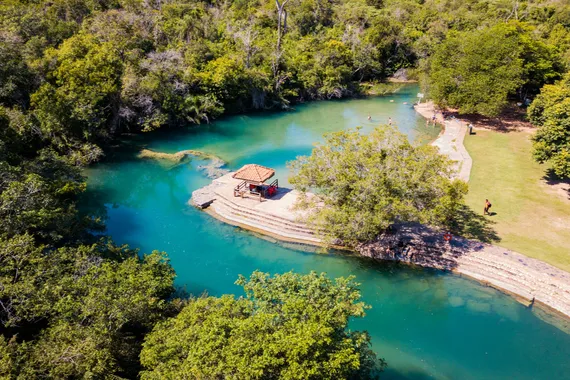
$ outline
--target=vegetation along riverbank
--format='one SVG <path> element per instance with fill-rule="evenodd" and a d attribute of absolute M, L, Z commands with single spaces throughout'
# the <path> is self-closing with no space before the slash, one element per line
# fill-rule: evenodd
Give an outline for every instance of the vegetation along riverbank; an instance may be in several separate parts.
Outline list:
<path fill-rule="evenodd" d="M 103 234 L 105 225 L 98 215 L 79 210 L 78 203 L 87 188 L 81 168 L 100 160 L 120 135 L 208 123 L 221 115 L 258 110 L 284 110 L 299 102 L 356 96 L 370 91 L 380 93 L 393 85 L 379 85 L 403 69 L 419 80 L 423 93 L 439 107 L 494 117 L 513 105 L 528 107 L 528 118 L 538 129 L 532 140 L 532 159 L 549 167 L 549 181 L 561 183 L 570 176 L 569 70 L 570 62 L 570 5 L 564 0 L 537 1 L 353 0 L 256 0 L 252 1 L 150 0 L 7 0 L 0 2 L 0 378 L 281 378 L 285 379 L 372 378 L 387 366 L 381 352 L 375 353 L 367 332 L 348 330 L 349 319 L 362 317 L 367 307 L 360 299 L 359 285 L 350 277 L 331 280 L 320 274 L 255 274 L 236 279 L 246 296 L 191 297 L 175 289 L 175 272 L 165 252 L 142 254 L 134 247 L 117 244 Z M 324 212 L 312 215 L 311 222 L 328 232 L 327 239 L 353 245 L 370 242 L 399 222 L 422 222 L 468 237 L 477 235 L 472 222 L 479 220 L 465 204 L 467 186 L 453 175 L 453 166 L 431 146 L 413 147 L 404 137 L 388 129 L 373 132 L 368 139 L 353 131 L 334 134 L 327 143 L 345 151 L 365 168 L 378 163 L 368 175 L 341 164 L 325 146 L 293 165 L 297 171 L 291 181 L 302 193 L 313 185 L 323 190 Z M 524 209 L 531 208 L 565 223 L 563 206 L 538 208 L 546 200 L 532 191 L 518 196 Z M 510 186 L 500 178 L 488 185 L 519 193 L 527 165 L 514 166 Z M 532 214 L 501 211 L 507 201 L 498 193 L 492 211 L 506 218 L 499 227 L 506 231 L 509 216 L 528 217 Z M 565 261 L 565 232 L 555 236 L 545 232 L 557 253 L 553 263 Z M 475 165 L 483 149 L 473 144 L 474 166 L 473 187 L 493 178 Z M 505 239 L 506 244 L 534 245 L 518 231 Z M 332 158 L 338 171 L 332 174 L 319 160 Z M 490 197 L 491 191 L 475 190 L 474 197 Z M 372 142 L 383 142 L 385 151 L 374 149 Z M 336 175 L 334 183 L 327 182 L 324 173 Z M 494 144 L 483 132 L 479 141 Z"/>
<path fill-rule="evenodd" d="M 447 211 L 446 215 L 430 215 L 422 214 L 428 208 L 433 207 L 437 214 L 441 208 L 426 203 L 421 198 L 421 190 L 426 191 L 430 199 L 437 190 L 425 176 L 437 178 L 441 170 L 430 171 L 418 179 L 424 184 L 418 195 L 409 193 L 404 204 L 396 206 L 396 202 L 387 195 L 394 191 L 397 195 L 399 181 L 407 182 L 405 172 L 417 173 L 402 156 L 408 157 L 392 147 L 398 143 L 395 137 L 378 137 L 369 145 L 366 137 L 361 141 L 353 134 L 339 134 L 327 137 L 328 145 L 318 146 L 311 157 L 300 158 L 292 167 L 304 172 L 303 185 L 294 190 L 281 189 L 279 193 L 260 202 L 257 198 L 235 197 L 234 189 L 241 181 L 232 178 L 231 173 L 192 193 L 192 202 L 199 207 L 206 207 L 211 215 L 225 222 L 284 241 L 320 246 L 333 244 L 374 259 L 396 261 L 455 272 L 475 279 L 511 294 L 526 305 L 541 306 L 570 318 L 570 274 L 538 260 L 533 260 L 513 251 L 490 244 L 501 240 L 501 236 L 494 230 L 492 221 L 476 214 L 455 195 L 451 198 L 458 204 L 447 203 L 443 194 L 435 197 Z M 453 128 L 457 123 L 465 133 L 468 128 L 457 120 L 445 121 L 446 126 L 442 134 L 432 144 L 451 158 L 462 159 L 462 155 L 453 154 L 464 149 L 462 139 L 446 136 L 457 131 Z M 376 173 L 381 178 L 373 178 L 372 169 L 393 166 L 390 162 L 368 162 L 364 157 L 376 157 L 368 149 L 380 146 L 381 150 L 388 146 L 393 148 L 387 156 L 398 162 L 397 180 L 382 178 L 383 169 Z M 402 215 L 402 211 L 393 211 L 394 207 L 405 207 L 408 221 L 422 221 L 444 228 L 432 229 L 419 225 L 407 225 L 393 226 L 395 215 Z M 358 183 L 357 177 L 376 183 L 391 183 L 386 187 L 377 186 L 372 190 Z M 448 176 L 452 178 L 464 169 L 465 162 L 461 161 L 451 166 Z M 422 112 L 433 115 L 435 110 L 429 104 L 421 108 Z M 352 169 L 339 170 L 335 163 L 349 164 Z M 446 241 L 445 227 L 456 234 Z M 559 256 L 540 250 L 542 254 L 554 259 Z M 305 192 L 307 188 L 319 190 L 319 195 Z M 385 227 L 375 223 L 386 223 L 391 228 L 384 233 Z M 557 325 L 568 331 L 567 323 L 561 322 Z M 359 145 L 359 153 L 355 154 L 351 149 Z M 433 162 L 424 157 L 426 163 L 434 167 Z M 368 176 L 359 175 L 359 170 L 366 171 Z M 298 178 L 294 176 L 290 181 L 296 185 Z M 379 133 L 390 136 L 390 129 Z M 470 236 L 473 241 L 456 235 Z M 477 182 L 474 186 L 477 191 L 481 191 Z M 422 213 L 412 211 L 416 206 Z"/>

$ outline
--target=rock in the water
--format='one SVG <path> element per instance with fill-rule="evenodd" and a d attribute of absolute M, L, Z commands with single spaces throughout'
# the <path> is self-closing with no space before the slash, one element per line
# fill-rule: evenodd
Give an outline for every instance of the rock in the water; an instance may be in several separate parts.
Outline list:
<path fill-rule="evenodd" d="M 194 191 L 190 200 L 190 203 L 195 206 L 202 209 L 207 207 L 216 199 L 216 195 L 214 189 L 221 184 L 214 182 L 209 185 Z"/>
<path fill-rule="evenodd" d="M 224 161 L 216 157 L 215 158 L 211 158 L 209 163 L 205 165 L 200 165 L 198 168 L 204 172 L 208 178 L 215 179 L 219 178 L 226 174 L 230 172 L 227 168 L 223 168 L 226 164 Z"/>

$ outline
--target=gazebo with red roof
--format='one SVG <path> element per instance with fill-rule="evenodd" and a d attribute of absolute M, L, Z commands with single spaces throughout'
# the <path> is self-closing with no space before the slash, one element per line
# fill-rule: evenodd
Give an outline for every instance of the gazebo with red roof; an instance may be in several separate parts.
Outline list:
<path fill-rule="evenodd" d="M 278 180 L 276 179 L 270 184 L 266 184 L 265 181 L 266 181 L 275 175 L 275 170 L 270 168 L 255 164 L 247 164 L 234 173 L 232 177 L 243 181 L 234 188 L 234 196 L 239 196 L 243 197 L 248 193 L 259 197 L 259 200 L 273 196 L 277 192 L 278 186 Z"/>

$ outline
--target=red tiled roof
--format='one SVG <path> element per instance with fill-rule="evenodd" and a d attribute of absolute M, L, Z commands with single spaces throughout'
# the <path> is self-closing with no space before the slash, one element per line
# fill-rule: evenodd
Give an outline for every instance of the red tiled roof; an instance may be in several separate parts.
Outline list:
<path fill-rule="evenodd" d="M 251 182 L 262 183 L 273 176 L 275 174 L 275 170 L 260 165 L 254 164 L 249 164 L 244 166 L 237 171 L 233 174 L 233 178 L 239 179 Z"/>

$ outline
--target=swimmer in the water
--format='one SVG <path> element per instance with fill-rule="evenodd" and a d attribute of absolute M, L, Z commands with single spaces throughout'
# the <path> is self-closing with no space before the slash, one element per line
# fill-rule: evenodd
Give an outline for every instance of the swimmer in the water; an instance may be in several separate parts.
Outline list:
<path fill-rule="evenodd" d="M 369 114 L 368 116 L 368 120 L 370 121 L 371 120 L 371 116 Z"/>
<path fill-rule="evenodd" d="M 392 119 L 390 116 L 388 119 L 388 125 L 392 125 Z"/>

